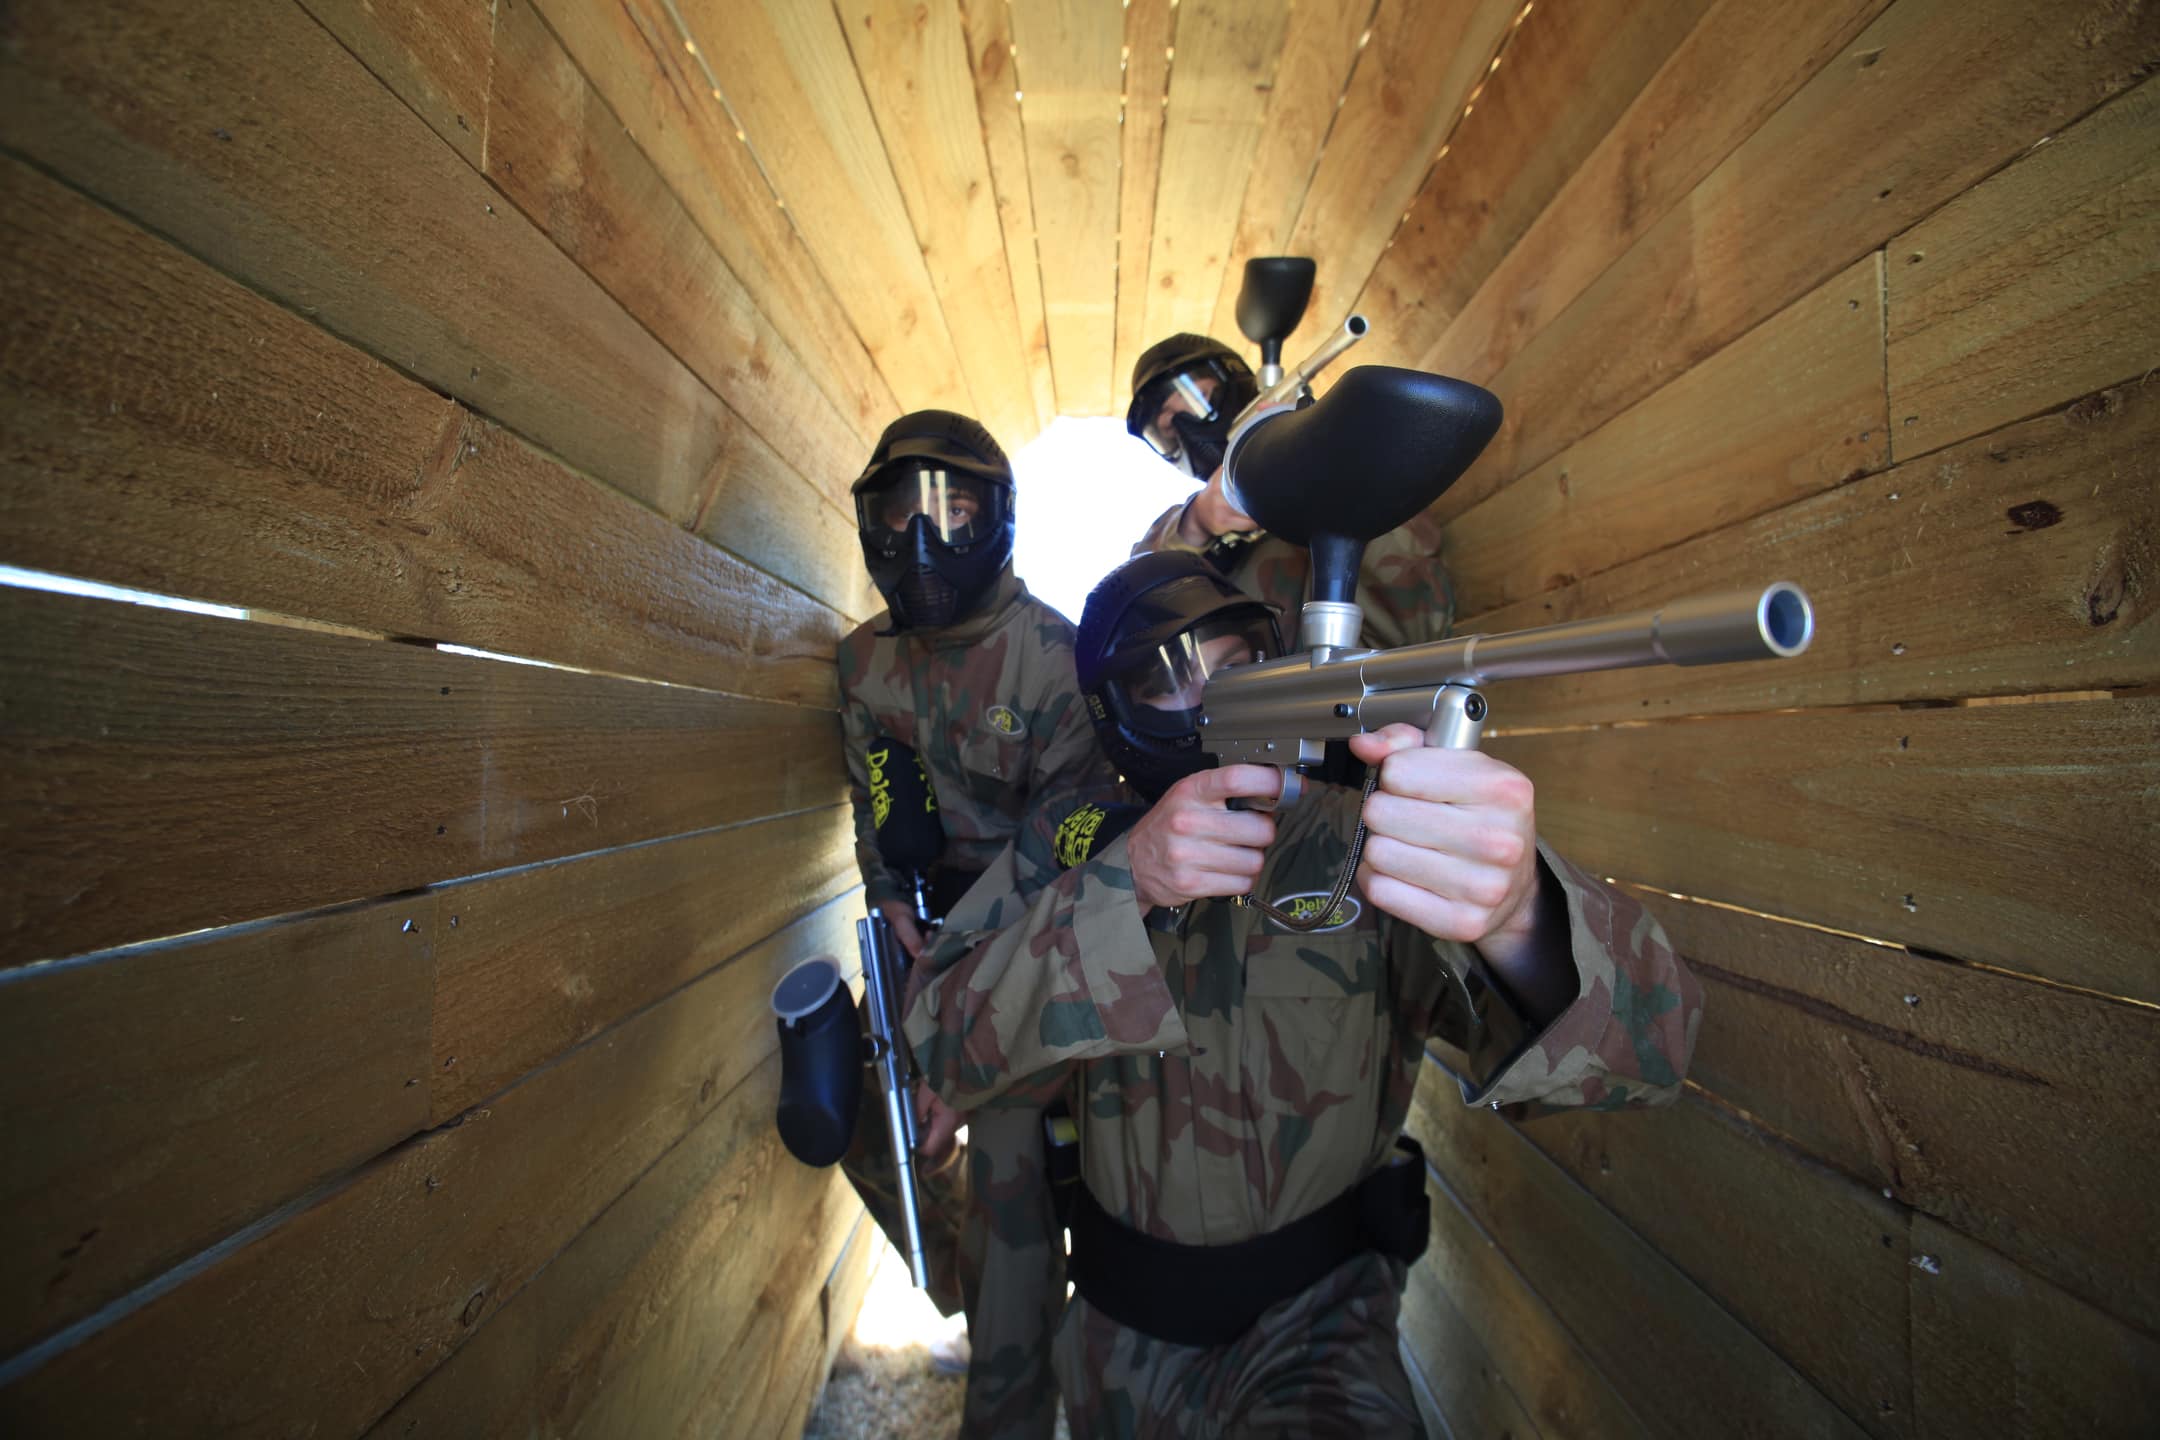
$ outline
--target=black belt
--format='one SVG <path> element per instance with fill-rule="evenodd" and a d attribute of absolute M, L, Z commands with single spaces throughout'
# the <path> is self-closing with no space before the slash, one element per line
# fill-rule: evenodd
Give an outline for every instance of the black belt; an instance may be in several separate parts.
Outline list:
<path fill-rule="evenodd" d="M 1429 1238 L 1430 1208 L 1422 1149 L 1413 1138 L 1399 1136 L 1391 1161 L 1317 1210 L 1284 1227 L 1244 1241 L 1218 1246 L 1184 1245 L 1143 1234 L 1109 1215 L 1084 1184 L 1079 1187 L 1070 1224 L 1069 1280 L 1090 1305 L 1115 1322 L 1169 1343 L 1209 1347 L 1227 1344 L 1247 1332 L 1268 1308 L 1310 1287 L 1339 1266 L 1370 1249 L 1410 1264 L 1423 1254 Z"/>

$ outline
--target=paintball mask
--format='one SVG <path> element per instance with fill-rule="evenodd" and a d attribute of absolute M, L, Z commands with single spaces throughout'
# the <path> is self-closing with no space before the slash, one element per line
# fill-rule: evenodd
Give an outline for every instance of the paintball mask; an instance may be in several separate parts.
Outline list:
<path fill-rule="evenodd" d="M 1249 365 L 1232 349 L 1203 335 L 1180 334 L 1148 348 L 1136 364 L 1133 379 L 1134 398 L 1128 410 L 1127 431 L 1146 441 L 1157 454 L 1203 482 L 1222 463 L 1232 422 L 1258 392 Z"/>
<path fill-rule="evenodd" d="M 854 485 L 859 532 L 869 574 L 888 603 L 895 629 L 946 627 L 973 611 L 989 593 L 1011 559 L 1015 535 L 1012 472 L 1002 451 L 980 424 L 950 411 L 920 411 L 896 420 L 881 436 L 868 467 Z"/>
<path fill-rule="evenodd" d="M 1163 551 L 1132 559 L 1100 582 L 1087 601 L 1076 641 L 1076 677 L 1104 754 L 1135 789 L 1153 800 L 1185 776 L 1215 763 L 1200 747 L 1201 696 L 1210 675 L 1226 667 L 1275 657 L 1284 652 L 1273 608 L 1244 595 L 1202 558 L 1189 552 Z"/>

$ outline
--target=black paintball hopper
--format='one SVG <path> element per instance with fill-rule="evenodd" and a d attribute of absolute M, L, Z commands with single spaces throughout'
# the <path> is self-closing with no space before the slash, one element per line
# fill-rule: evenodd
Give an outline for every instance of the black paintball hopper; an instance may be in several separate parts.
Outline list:
<path fill-rule="evenodd" d="M 1226 479 L 1235 503 L 1265 530 L 1314 549 L 1314 599 L 1350 599 L 1363 545 L 1408 521 L 1430 505 L 1468 469 L 1499 429 L 1503 413 L 1500 399 L 1478 385 L 1432 373 L 1393 367 L 1352 367 L 1317 403 L 1261 419 L 1231 448 Z"/>

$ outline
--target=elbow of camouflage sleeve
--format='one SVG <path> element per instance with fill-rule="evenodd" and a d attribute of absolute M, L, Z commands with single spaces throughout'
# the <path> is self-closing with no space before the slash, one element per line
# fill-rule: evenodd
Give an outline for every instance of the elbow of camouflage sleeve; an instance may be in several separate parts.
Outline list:
<path fill-rule="evenodd" d="M 1701 1020 L 1702 994 L 1698 982 L 1680 961 L 1663 929 L 1638 901 L 1554 854 L 1540 843 L 1540 853 L 1566 893 L 1572 954 L 1581 983 L 1577 999 L 1489 1084 L 1464 1097 L 1472 1103 L 1512 1104 L 1536 1101 L 1541 1107 L 1615 1109 L 1670 1103 L 1679 1094 L 1693 1051 Z"/>

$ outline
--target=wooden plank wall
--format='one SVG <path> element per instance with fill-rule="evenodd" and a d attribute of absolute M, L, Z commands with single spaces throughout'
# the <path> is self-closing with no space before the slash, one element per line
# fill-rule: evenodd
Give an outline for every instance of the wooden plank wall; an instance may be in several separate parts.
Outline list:
<path fill-rule="evenodd" d="M 1495 751 L 1532 774 L 1547 836 L 1644 897 L 1703 981 L 1708 1004 L 1692 1081 L 1672 1111 L 1521 1119 L 1464 1110 L 1436 1065 L 1414 1116 L 1432 1162 L 1436 1246 L 1410 1285 L 1404 1343 L 1429 1404 L 1455 1435 L 2146 1435 L 2160 1425 L 2160 1224 L 2152 1098 L 2160 1036 L 2160 631 L 2155 586 L 2160 476 L 2160 18 L 2148 7 L 2010 0 L 1871 0 L 1800 7 L 1750 0 L 1618 11 L 1538 0 L 1356 302 L 1375 322 L 1364 357 L 1451 371 L 1494 387 L 1510 411 L 1493 451 L 1436 508 L 1468 627 L 1509 630 L 1782 577 L 1811 590 L 1820 634 L 1807 658 L 1775 668 L 1627 673 L 1494 687 Z"/>
<path fill-rule="evenodd" d="M 654 74 L 647 11 L 447 1 L 10 6 L 0 56 L 0 563 L 219 603 L 239 619 L 11 588 L 0 592 L 0 1109 L 0 1431 L 10 1435 L 796 1433 L 860 1297 L 872 1238 L 844 1181 L 794 1164 L 770 1131 L 778 1069 L 765 995 L 795 960 L 850 949 L 857 896 L 830 667 L 834 642 L 870 610 L 844 490 L 896 397 L 776 204 L 735 208 L 707 166 L 744 148 Z M 857 94 L 803 140 L 844 149 L 873 114 Z M 845 43 L 835 27 L 740 35 L 800 54 Z M 924 385 L 961 385 L 949 354 L 906 366 Z M 955 265 L 989 223 L 989 206 L 953 232 Z"/>

